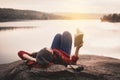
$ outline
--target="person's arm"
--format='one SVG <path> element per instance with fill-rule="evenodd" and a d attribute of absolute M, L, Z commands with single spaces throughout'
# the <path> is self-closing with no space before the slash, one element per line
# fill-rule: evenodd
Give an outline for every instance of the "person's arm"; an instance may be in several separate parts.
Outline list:
<path fill-rule="evenodd" d="M 75 53 L 74 56 L 78 57 L 79 53 L 79 50 L 81 46 L 82 48 L 83 44 L 82 42 L 80 45 L 76 47 Z"/>
<path fill-rule="evenodd" d="M 82 42 L 79 46 L 77 46 L 74 54 L 71 58 L 71 62 L 72 64 L 76 64 L 76 63 L 79 58 L 79 50 L 81 46 L 82 48 L 83 44 Z"/>
<path fill-rule="evenodd" d="M 18 55 L 22 60 L 26 60 L 35 61 L 36 63 L 36 59 L 33 57 L 32 57 L 30 53 L 24 51 L 20 51 L 19 50 Z"/>
<path fill-rule="evenodd" d="M 36 58 L 34 58 L 32 57 L 27 54 L 23 54 L 23 57 L 28 60 L 35 61 L 36 63 Z"/>

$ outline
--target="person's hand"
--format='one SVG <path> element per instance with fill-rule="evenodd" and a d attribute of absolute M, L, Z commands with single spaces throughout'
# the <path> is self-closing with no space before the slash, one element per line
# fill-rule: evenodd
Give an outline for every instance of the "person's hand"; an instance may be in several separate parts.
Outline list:
<path fill-rule="evenodd" d="M 36 58 L 31 59 L 36 62 Z"/>
<path fill-rule="evenodd" d="M 83 43 L 79 44 L 77 47 L 76 45 L 76 49 L 80 50 L 78 49 L 83 46 Z"/>

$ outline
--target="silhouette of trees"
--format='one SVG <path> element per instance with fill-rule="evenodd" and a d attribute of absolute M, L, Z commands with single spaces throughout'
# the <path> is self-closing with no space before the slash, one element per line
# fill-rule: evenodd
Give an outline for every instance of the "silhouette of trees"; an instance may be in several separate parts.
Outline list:
<path fill-rule="evenodd" d="M 0 21 L 8 21 L 21 20 L 42 20 L 55 19 L 64 19 L 64 17 L 57 15 L 45 13 L 36 11 L 28 10 L 21 10 L 13 9 L 7 8 L 9 9 L 5 8 L 0 8 Z"/>
<path fill-rule="evenodd" d="M 105 21 L 114 22 L 120 22 L 120 14 L 117 14 L 116 13 L 112 14 L 104 15 L 101 19 L 101 21 Z"/>

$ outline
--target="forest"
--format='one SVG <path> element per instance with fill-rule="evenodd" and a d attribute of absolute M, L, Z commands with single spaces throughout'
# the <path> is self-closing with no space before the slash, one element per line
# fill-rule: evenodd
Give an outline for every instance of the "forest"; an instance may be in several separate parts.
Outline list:
<path fill-rule="evenodd" d="M 49 13 L 40 12 L 36 11 L 28 10 L 22 10 L 7 8 L 0 8 L 0 22 L 9 21 L 25 20 L 44 20 L 57 19 L 64 19 L 66 18 L 62 16 Z"/>
<path fill-rule="evenodd" d="M 113 22 L 120 22 L 120 14 L 117 14 L 116 13 L 112 14 L 104 15 L 101 19 L 101 21 L 106 22 L 104 21 Z"/>

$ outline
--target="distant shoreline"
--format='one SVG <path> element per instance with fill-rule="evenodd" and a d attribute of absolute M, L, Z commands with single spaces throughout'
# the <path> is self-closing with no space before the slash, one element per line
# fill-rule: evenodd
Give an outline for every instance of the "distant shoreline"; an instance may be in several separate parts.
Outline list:
<path fill-rule="evenodd" d="M 28 10 L 21 10 L 17 9 L 5 8 L 0 8 L 0 22 L 16 21 L 27 20 L 72 20 L 87 19 L 100 19 L 100 17 L 104 14 L 89 13 L 48 13 L 36 11 Z"/>
<path fill-rule="evenodd" d="M 114 14 L 116 13 L 112 14 L 104 15 L 104 16 L 100 18 L 102 22 L 110 22 L 115 23 L 120 22 L 120 14 Z"/>
<path fill-rule="evenodd" d="M 35 11 L 29 10 L 21 10 L 17 9 L 5 8 L 0 8 L 0 22 L 12 21 L 27 20 L 44 20 L 59 19 L 65 19 L 65 17 L 58 15 L 48 13 Z"/>

